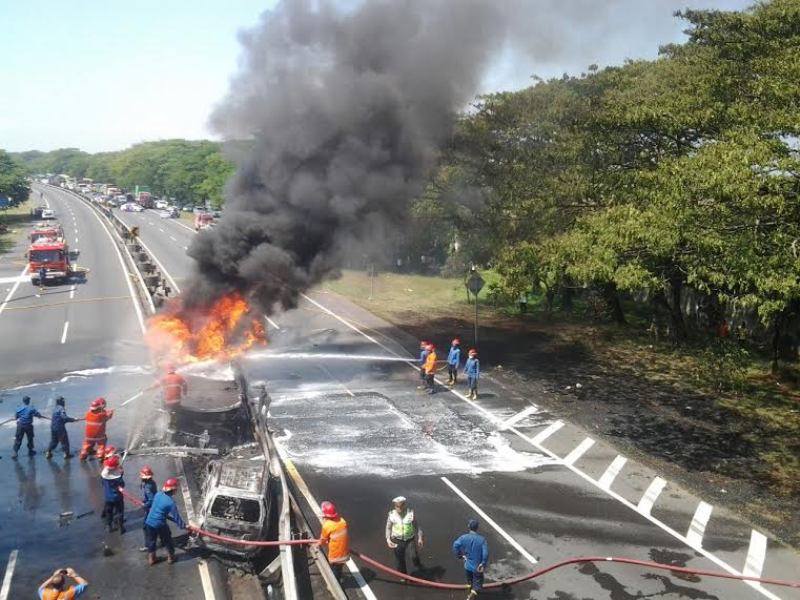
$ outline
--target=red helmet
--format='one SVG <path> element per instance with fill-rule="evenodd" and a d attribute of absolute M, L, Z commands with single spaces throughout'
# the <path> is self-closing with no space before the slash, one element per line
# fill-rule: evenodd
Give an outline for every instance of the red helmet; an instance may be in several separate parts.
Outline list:
<path fill-rule="evenodd" d="M 175 373 L 176 369 L 176 367 L 174 363 L 168 363 L 165 365 L 165 369 L 167 373 Z"/>
<path fill-rule="evenodd" d="M 168 478 L 164 483 L 162 487 L 162 491 L 172 491 L 178 488 L 178 482 L 176 478 Z"/>
<path fill-rule="evenodd" d="M 115 455 L 108 458 L 103 462 L 104 466 L 110 469 L 117 469 L 120 465 L 120 458 Z"/>
<path fill-rule="evenodd" d="M 94 411 L 100 410 L 105 406 L 105 402 L 103 398 L 97 398 L 90 403 L 90 409 Z"/>
<path fill-rule="evenodd" d="M 454 338 L 452 341 L 452 345 L 460 345 L 460 339 L 458 338 Z"/>
<path fill-rule="evenodd" d="M 332 502 L 328 501 L 323 501 L 321 505 L 322 515 L 327 518 L 337 518 L 338 514 L 335 506 Z"/>
<path fill-rule="evenodd" d="M 468 353 L 470 354 L 468 355 L 477 355 L 477 349 L 475 348 L 470 348 Z"/>
<path fill-rule="evenodd" d="M 426 348 L 429 352 L 430 351 L 434 350 L 435 347 L 433 343 L 429 342 L 426 344 Z"/>
<path fill-rule="evenodd" d="M 102 407 L 105 408 L 107 405 L 106 399 L 103 397 L 98 397 L 97 400 Z"/>
<path fill-rule="evenodd" d="M 154 477 L 153 476 L 153 472 L 150 466 L 145 465 L 140 469 L 139 474 L 140 478 L 145 479 Z"/>
<path fill-rule="evenodd" d="M 117 454 L 117 449 L 113 446 L 110 445 L 105 447 L 104 454 L 104 458 L 109 458 Z"/>

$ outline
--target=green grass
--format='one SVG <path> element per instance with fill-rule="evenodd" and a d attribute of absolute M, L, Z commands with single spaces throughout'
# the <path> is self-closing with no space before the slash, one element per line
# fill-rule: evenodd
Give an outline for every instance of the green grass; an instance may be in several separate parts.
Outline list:
<path fill-rule="evenodd" d="M 0 233 L 0 253 L 5 253 L 9 252 L 14 248 L 15 242 L 19 233 L 19 228 L 32 220 L 30 210 L 33 204 L 29 199 L 15 207 L 4 210 L 0 210 L 0 224 L 7 228 L 6 233 Z"/>

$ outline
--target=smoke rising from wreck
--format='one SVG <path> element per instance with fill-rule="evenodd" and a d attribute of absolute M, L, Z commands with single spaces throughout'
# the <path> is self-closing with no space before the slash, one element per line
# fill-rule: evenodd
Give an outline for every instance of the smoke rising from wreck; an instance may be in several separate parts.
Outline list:
<path fill-rule="evenodd" d="M 563 42 L 547 23 L 557 22 L 553 1 L 546 2 L 554 12 L 548 18 L 538 2 L 515 0 L 373 0 L 343 9 L 340 3 L 306 0 L 286 1 L 264 14 L 258 27 L 240 34 L 244 49 L 239 73 L 232 81 L 228 96 L 212 115 L 212 127 L 238 148 L 238 170 L 227 188 L 225 213 L 215 229 L 199 234 L 188 252 L 196 261 L 196 271 L 183 298 L 189 304 L 207 305 L 226 293 L 240 292 L 261 311 L 269 315 L 276 307 L 293 308 L 299 293 L 337 273 L 346 248 L 356 240 L 380 240 L 384 232 L 402 227 L 409 201 L 418 196 L 452 130 L 455 117 L 476 94 L 486 70 L 503 50 L 516 47 L 522 52 L 559 54 Z"/>

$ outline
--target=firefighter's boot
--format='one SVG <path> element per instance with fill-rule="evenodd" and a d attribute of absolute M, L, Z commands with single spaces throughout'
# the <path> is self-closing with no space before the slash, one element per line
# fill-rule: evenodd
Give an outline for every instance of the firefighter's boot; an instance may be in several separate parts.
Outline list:
<path fill-rule="evenodd" d="M 151 567 L 152 566 L 156 565 L 159 561 L 159 559 L 155 552 L 149 552 L 148 555 L 148 563 Z"/>

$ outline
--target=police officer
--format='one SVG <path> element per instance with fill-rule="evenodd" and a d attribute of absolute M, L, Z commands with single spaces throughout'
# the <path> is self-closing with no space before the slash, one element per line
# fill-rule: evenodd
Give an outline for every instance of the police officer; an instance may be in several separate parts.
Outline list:
<path fill-rule="evenodd" d="M 407 573 L 406 556 L 408 546 L 412 548 L 414 566 L 420 569 L 419 547 L 423 546 L 423 536 L 417 522 L 414 510 L 408 507 L 406 497 L 398 496 L 392 500 L 393 506 L 388 515 L 385 529 L 387 546 L 394 551 L 397 570 L 403 573 Z"/>
<path fill-rule="evenodd" d="M 52 452 L 60 442 L 65 458 L 72 458 L 74 455 L 70 453 L 70 447 L 68 434 L 66 428 L 67 423 L 75 422 L 79 420 L 68 416 L 65 409 L 65 400 L 61 395 L 55 401 L 56 405 L 51 416 L 51 440 L 45 455 L 48 459 L 52 458 Z"/>
<path fill-rule="evenodd" d="M 23 436 L 27 436 L 27 443 L 29 456 L 36 455 L 33 439 L 34 435 L 33 422 L 33 417 L 42 418 L 46 418 L 41 415 L 35 407 L 30 406 L 31 397 L 25 395 L 22 399 L 22 404 L 16 410 L 16 431 L 12 458 L 17 459 L 19 448 L 21 447 Z"/>

